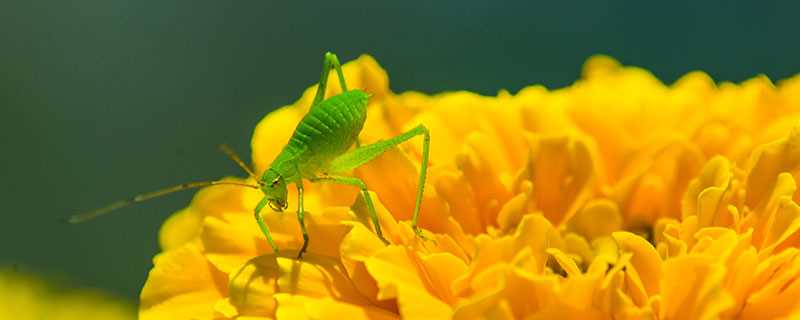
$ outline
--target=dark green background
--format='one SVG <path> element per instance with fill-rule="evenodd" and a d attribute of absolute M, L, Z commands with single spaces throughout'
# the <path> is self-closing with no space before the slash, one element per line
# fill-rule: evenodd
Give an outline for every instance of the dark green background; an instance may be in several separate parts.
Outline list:
<path fill-rule="evenodd" d="M 800 71 L 800 45 L 798 41 L 800 6 L 796 1 L 767 1 L 736 4 L 731 1 L 632 1 L 584 2 L 572 1 L 520 2 L 432 1 L 425 3 L 366 1 L 334 1 L 324 4 L 268 0 L 256 1 L 34 1 L 0 0 L 0 85 L 1 197 L 0 264 L 57 276 L 73 286 L 100 287 L 135 301 L 157 249 L 158 226 L 172 212 L 186 205 L 190 192 L 147 203 L 84 225 L 66 225 L 59 220 L 78 210 L 90 209 L 134 193 L 186 181 L 241 173 L 214 147 L 225 141 L 247 156 L 252 128 L 272 108 L 289 103 L 317 79 L 323 52 L 332 49 L 345 61 L 370 52 L 389 72 L 393 89 L 433 92 L 463 88 L 490 95 L 505 87 L 513 92 L 529 84 L 543 83 L 550 87 L 565 86 L 578 77 L 583 60 L 595 53 L 607 53 L 627 64 L 646 67 L 667 83 L 690 70 L 703 69 L 719 80 L 740 81 L 762 72 L 777 80 Z"/>

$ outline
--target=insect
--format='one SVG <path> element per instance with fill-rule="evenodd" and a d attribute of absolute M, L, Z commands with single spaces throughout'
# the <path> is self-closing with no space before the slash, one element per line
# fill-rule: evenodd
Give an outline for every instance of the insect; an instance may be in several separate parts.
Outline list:
<path fill-rule="evenodd" d="M 232 185 L 260 189 L 265 195 L 254 208 L 255 221 L 277 256 L 279 251 L 262 216 L 262 210 L 268 205 L 273 211 L 282 212 L 288 208 L 288 184 L 294 184 L 298 192 L 297 217 L 304 242 L 296 257 L 300 259 L 308 248 L 309 239 L 304 220 L 305 211 L 303 205 L 304 180 L 313 183 L 331 183 L 349 185 L 359 188 L 377 236 L 387 245 L 388 241 L 383 236 L 374 205 L 365 183 L 357 178 L 345 174 L 372 160 L 399 144 L 417 136 L 423 136 L 422 156 L 411 226 L 419 238 L 426 239 L 417 225 L 426 176 L 429 156 L 430 135 L 427 128 L 421 125 L 391 138 L 366 145 L 358 144 L 358 136 L 366 120 L 369 94 L 358 89 L 348 90 L 339 60 L 335 54 L 327 52 L 324 57 L 322 74 L 310 110 L 300 121 L 290 139 L 268 168 L 259 178 L 229 147 L 222 145 L 221 149 L 240 167 L 257 181 L 257 185 L 219 180 L 186 183 L 135 196 L 129 199 L 116 202 L 102 208 L 70 217 L 70 223 L 79 223 L 133 204 L 183 190 L 216 185 Z M 335 70 L 342 90 L 340 94 L 324 99 L 330 70 Z"/>

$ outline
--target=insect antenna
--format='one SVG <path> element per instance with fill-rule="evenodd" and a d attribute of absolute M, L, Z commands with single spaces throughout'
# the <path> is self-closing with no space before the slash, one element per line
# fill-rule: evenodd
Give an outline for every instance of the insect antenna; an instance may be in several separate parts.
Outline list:
<path fill-rule="evenodd" d="M 241 168 L 246 172 L 249 176 L 257 181 L 259 181 L 258 177 L 252 169 L 247 165 L 244 162 L 235 152 L 235 151 L 226 144 L 221 144 L 217 147 L 224 153 Z"/>
<path fill-rule="evenodd" d="M 68 218 L 68 222 L 74 224 L 84 222 L 112 212 L 130 205 L 184 190 L 216 185 L 232 185 L 259 189 L 259 185 L 254 185 L 230 181 L 218 180 L 213 181 L 204 181 L 185 183 L 150 192 L 139 194 L 125 200 L 121 200 L 110 204 L 104 207 L 95 210 L 74 215 Z"/>

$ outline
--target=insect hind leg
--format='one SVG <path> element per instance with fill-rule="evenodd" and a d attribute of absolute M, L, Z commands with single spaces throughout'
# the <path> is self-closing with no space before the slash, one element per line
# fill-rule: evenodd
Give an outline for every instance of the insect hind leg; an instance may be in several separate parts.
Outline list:
<path fill-rule="evenodd" d="M 326 52 L 324 56 L 322 73 L 312 105 L 312 107 L 317 105 L 324 100 L 330 70 L 335 69 L 337 73 L 342 92 L 348 91 L 341 65 L 337 56 L 330 52 Z"/>
<path fill-rule="evenodd" d="M 418 184 L 412 221 L 412 227 L 417 235 L 421 238 L 426 239 L 418 225 L 418 221 L 422 198 L 427 174 L 427 170 L 429 158 L 430 136 L 429 130 L 422 124 L 412 129 L 392 138 L 376 142 L 372 144 L 362 146 L 340 156 L 333 160 L 330 165 L 330 172 L 337 173 L 341 173 L 350 171 L 370 161 L 379 156 L 391 148 L 416 136 L 423 136 L 422 157 L 418 180 Z"/>

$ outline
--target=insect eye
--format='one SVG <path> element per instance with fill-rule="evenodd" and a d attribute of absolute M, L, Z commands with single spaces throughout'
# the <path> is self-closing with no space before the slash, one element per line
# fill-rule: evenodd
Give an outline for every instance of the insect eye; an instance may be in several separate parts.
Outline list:
<path fill-rule="evenodd" d="M 277 178 L 271 182 L 270 186 L 273 187 L 275 187 L 280 181 L 280 177 Z"/>

